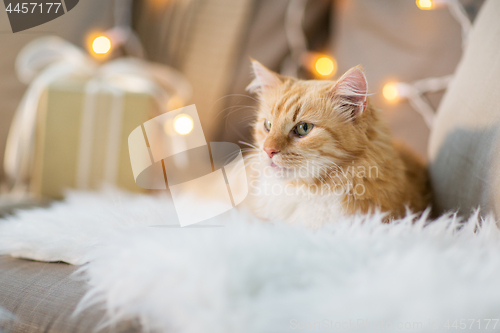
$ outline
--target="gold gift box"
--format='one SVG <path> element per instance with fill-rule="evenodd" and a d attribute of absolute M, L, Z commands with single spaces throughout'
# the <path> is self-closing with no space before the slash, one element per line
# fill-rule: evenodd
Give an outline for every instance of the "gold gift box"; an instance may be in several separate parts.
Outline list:
<path fill-rule="evenodd" d="M 79 189 L 99 189 L 105 184 L 110 184 L 123 189 L 139 192 L 146 191 L 135 184 L 131 166 L 128 148 L 128 137 L 131 131 L 159 113 L 158 107 L 152 95 L 140 92 L 121 91 L 117 94 L 103 89 L 92 93 L 92 102 L 89 109 L 89 95 L 86 82 L 76 81 L 53 82 L 46 90 L 40 100 L 36 127 L 34 167 L 31 185 L 33 192 L 39 196 L 53 198 L 62 198 L 65 190 L 70 188 Z"/>

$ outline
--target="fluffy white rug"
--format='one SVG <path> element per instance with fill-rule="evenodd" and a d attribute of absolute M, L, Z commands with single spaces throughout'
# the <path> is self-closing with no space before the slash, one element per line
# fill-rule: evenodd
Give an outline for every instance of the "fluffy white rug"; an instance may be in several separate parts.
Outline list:
<path fill-rule="evenodd" d="M 102 194 L 72 193 L 65 202 L 54 204 L 51 208 L 22 211 L 15 216 L 0 221 L 0 253 L 46 261 L 63 260 L 81 266 L 80 270 L 87 278 L 91 288 L 82 302 L 81 308 L 104 300 L 109 314 L 109 323 L 131 317 L 139 317 L 146 328 L 163 332 L 216 333 L 312 331 L 322 330 L 391 331 L 447 331 L 446 325 L 466 323 L 468 331 L 476 331 L 480 319 L 481 331 L 485 331 L 486 319 L 498 319 L 500 315 L 500 233 L 492 217 L 481 221 L 475 214 L 463 224 L 453 216 L 445 216 L 425 227 L 423 218 L 412 225 L 411 217 L 390 225 L 380 223 L 381 216 L 336 219 L 321 229 L 315 231 L 278 223 L 261 223 L 247 213 L 233 210 L 213 220 L 225 227 L 196 226 L 178 229 L 173 204 L 165 197 L 138 196 L 116 192 Z M 491 321 L 488 331 L 492 329 L 495 322 Z M 470 329 L 471 319 L 477 320 Z"/>

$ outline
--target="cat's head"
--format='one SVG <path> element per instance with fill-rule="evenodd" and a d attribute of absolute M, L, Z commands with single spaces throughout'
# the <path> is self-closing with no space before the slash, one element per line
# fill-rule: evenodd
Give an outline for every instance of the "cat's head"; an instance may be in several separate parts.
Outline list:
<path fill-rule="evenodd" d="M 349 70 L 337 81 L 300 80 L 274 73 L 256 61 L 251 61 L 255 78 L 247 89 L 257 93 L 260 104 L 256 121 L 253 128 L 254 142 L 259 149 L 258 157 L 262 166 L 287 178 L 295 177 L 305 180 L 313 180 L 324 175 L 325 169 L 342 168 L 361 156 L 373 130 L 373 111 L 368 105 L 368 85 L 364 74 L 360 67 L 355 67 Z"/>

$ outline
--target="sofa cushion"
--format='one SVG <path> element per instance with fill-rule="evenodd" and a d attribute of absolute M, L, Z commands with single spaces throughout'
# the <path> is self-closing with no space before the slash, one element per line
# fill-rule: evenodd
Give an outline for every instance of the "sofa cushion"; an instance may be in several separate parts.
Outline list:
<path fill-rule="evenodd" d="M 464 215 L 468 215 L 474 207 L 481 206 L 482 213 L 495 212 L 497 219 L 500 215 L 500 141 L 498 136 L 500 116 L 500 19 L 500 0 L 488 0 L 483 6 L 477 18 L 467 46 L 452 83 L 446 93 L 438 110 L 437 118 L 430 138 L 429 147 L 430 169 L 435 199 L 435 207 L 438 212 L 457 210 Z"/>
<path fill-rule="evenodd" d="M 0 308 L 4 314 L 9 312 L 14 316 L 0 321 L 0 332 L 72 332 L 76 333 L 81 332 L 137 332 L 141 331 L 140 326 L 136 321 L 123 322 L 113 326 L 107 326 L 101 330 L 97 330 L 105 315 L 102 304 L 97 305 L 82 312 L 76 316 L 72 316 L 74 310 L 86 291 L 86 282 L 72 274 L 77 267 L 61 263 L 45 263 L 12 258 L 7 256 L 0 256 Z"/>

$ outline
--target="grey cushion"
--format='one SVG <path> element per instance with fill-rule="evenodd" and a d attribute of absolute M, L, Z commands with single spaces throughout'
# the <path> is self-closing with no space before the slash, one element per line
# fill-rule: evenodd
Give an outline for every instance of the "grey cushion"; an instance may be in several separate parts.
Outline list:
<path fill-rule="evenodd" d="M 45 263 L 12 258 L 7 256 L 0 256 L 0 307 L 12 313 L 15 318 L 1 321 L 0 331 L 11 332 L 91 332 L 98 328 L 105 315 L 102 305 L 88 309 L 76 316 L 72 316 L 73 312 L 86 290 L 86 282 L 72 274 L 77 267 L 61 263 Z M 98 332 L 140 332 L 140 325 L 135 321 L 121 323 L 113 327 L 106 327 Z"/>

